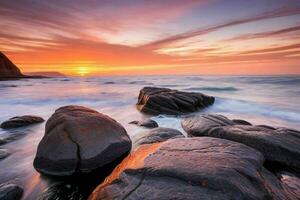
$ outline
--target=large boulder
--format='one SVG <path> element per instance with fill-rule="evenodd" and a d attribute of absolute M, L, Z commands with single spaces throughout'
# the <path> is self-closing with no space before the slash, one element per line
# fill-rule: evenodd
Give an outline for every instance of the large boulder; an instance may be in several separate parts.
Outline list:
<path fill-rule="evenodd" d="M 15 128 L 26 126 L 33 124 L 44 122 L 44 119 L 38 116 L 30 115 L 26 115 L 22 116 L 18 116 L 8 119 L 8 120 L 1 123 L 0 127 L 4 129 Z"/>
<path fill-rule="evenodd" d="M 264 125 L 252 126 L 254 125 L 244 125 L 246 121 L 233 121 L 221 115 L 205 114 L 207 115 L 200 115 L 182 119 L 182 128 L 191 136 L 205 136 L 221 138 L 243 143 L 260 151 L 265 157 L 267 161 L 277 163 L 294 168 L 300 169 L 300 132 L 298 131 L 285 128 L 276 128 Z"/>
<path fill-rule="evenodd" d="M 204 108 L 214 103 L 214 97 L 208 96 L 204 94 L 200 93 L 190 92 L 183 92 L 176 90 L 172 90 L 167 88 L 145 87 L 139 93 L 137 105 L 138 110 L 145 113 L 152 114 L 167 114 L 176 115 L 183 114 L 196 111 L 200 109 Z"/>
<path fill-rule="evenodd" d="M 8 57 L 6 57 L 1 51 L 0 54 L 0 79 L 3 78 L 20 78 L 24 76 L 21 72 L 19 68 L 10 61 Z"/>
<path fill-rule="evenodd" d="M 91 109 L 80 106 L 67 106 L 57 109 L 55 112 L 49 119 L 46 124 L 46 129 L 45 134 L 38 146 L 37 153 L 33 163 L 36 170 L 44 174 L 62 176 L 72 175 L 80 173 L 88 173 L 104 166 L 110 164 L 130 152 L 131 148 L 131 141 L 125 129 L 120 124 L 110 117 Z"/>
<path fill-rule="evenodd" d="M 151 130 L 141 134 L 143 136 L 141 137 L 135 141 L 135 144 L 136 146 L 144 144 L 149 144 L 166 141 L 167 140 L 177 138 L 183 138 L 184 136 L 181 132 L 175 129 L 169 128 L 160 127 L 152 129 Z"/>
<path fill-rule="evenodd" d="M 0 185 L 0 200 L 17 200 L 21 199 L 23 193 L 23 189 L 19 186 L 15 184 L 11 183 L 4 183 Z"/>
<path fill-rule="evenodd" d="M 279 199 L 287 199 L 296 200 L 297 196 L 287 190 L 283 189 L 285 183 L 280 181 L 276 176 L 263 167 L 264 159 L 263 155 L 258 151 L 245 145 L 227 140 L 207 137 L 199 138 L 181 138 L 169 140 L 165 142 L 141 146 L 123 161 L 102 184 L 98 186 L 90 196 L 89 200 L 121 199 L 136 200 L 163 200 L 174 199 L 197 200 L 215 199 L 226 200 L 230 199 L 235 200 L 245 199 L 252 200 Z"/>

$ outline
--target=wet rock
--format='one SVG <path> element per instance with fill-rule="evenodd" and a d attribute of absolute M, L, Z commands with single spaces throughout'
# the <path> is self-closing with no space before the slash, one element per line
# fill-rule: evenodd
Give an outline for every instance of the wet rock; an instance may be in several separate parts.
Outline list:
<path fill-rule="evenodd" d="M 141 134 L 144 135 L 140 138 L 136 140 L 135 145 L 149 144 L 166 141 L 166 140 L 170 139 L 179 138 L 183 138 L 184 136 L 181 132 L 175 129 L 159 127 L 158 128 L 150 129 L 152 130 L 145 132 L 147 133 Z"/>
<path fill-rule="evenodd" d="M 232 119 L 232 120 L 235 124 L 244 125 L 253 125 L 249 122 L 244 120 L 238 119 Z"/>
<path fill-rule="evenodd" d="M 300 169 L 300 132 L 298 131 L 285 128 L 278 128 L 262 125 L 258 126 L 246 125 L 241 125 L 221 115 L 209 115 L 201 115 L 187 118 L 182 121 L 182 128 L 191 136 L 205 136 L 221 138 L 243 143 L 260 151 L 265 157 L 268 162 L 272 162 L 279 163 L 283 165 Z"/>
<path fill-rule="evenodd" d="M 44 121 L 44 119 L 38 116 L 30 115 L 25 115 L 23 116 L 18 116 L 11 118 L 8 120 L 3 122 L 0 126 L 3 129 L 16 128 L 26 126 L 33 124 L 40 123 Z"/>
<path fill-rule="evenodd" d="M 5 149 L 0 149 L 0 159 L 3 159 L 7 157 L 8 155 L 9 157 L 9 154 L 7 150 Z"/>
<path fill-rule="evenodd" d="M 166 114 L 177 115 L 186 113 L 193 112 L 206 107 L 214 103 L 214 97 L 208 96 L 201 93 L 187 92 L 182 92 L 177 90 L 173 90 L 165 88 L 145 87 L 139 93 L 137 105 L 138 110 L 145 113 L 154 114 Z"/>
<path fill-rule="evenodd" d="M 75 185 L 62 183 L 58 183 L 50 187 L 39 196 L 38 200 L 85 200 L 85 199 L 78 187 Z"/>
<path fill-rule="evenodd" d="M 231 199 L 235 200 L 244 199 L 260 200 L 271 199 L 297 199 L 296 195 L 283 189 L 283 183 L 273 174 L 263 167 L 264 159 L 263 155 L 258 151 L 245 145 L 227 140 L 217 138 L 205 137 L 199 138 L 180 138 L 169 140 L 165 142 L 141 146 L 123 161 L 103 183 L 96 188 L 90 196 L 88 200 L 123 199 L 133 200 L 152 199 L 184 199 L 188 200 L 203 199 L 217 199 L 226 200 Z"/>
<path fill-rule="evenodd" d="M 38 146 L 37 153 L 33 163 L 36 170 L 42 173 L 50 175 L 65 176 L 81 173 L 89 173 L 96 169 L 107 165 L 127 154 L 131 149 L 131 141 L 125 129 L 120 124 L 110 117 L 91 109 L 80 106 L 67 106 L 57 109 L 55 112 L 49 119 L 46 124 L 46 129 L 45 134 Z"/>
<path fill-rule="evenodd" d="M 23 193 L 23 189 L 19 186 L 15 184 L 11 183 L 5 183 L 0 185 L 0 200 L 17 200 L 21 199 Z"/>
<path fill-rule="evenodd" d="M 281 172 L 276 173 L 277 177 L 278 175 L 280 179 L 283 184 L 283 187 L 286 192 L 286 193 L 290 193 L 297 197 L 300 197 L 300 182 L 299 173 L 297 177 L 295 174 L 289 172 L 283 171 Z"/>
<path fill-rule="evenodd" d="M 133 124 L 144 127 L 149 128 L 154 128 L 158 127 L 157 121 L 156 123 L 154 120 L 148 119 L 147 120 L 139 121 L 133 121 L 128 124 Z"/>

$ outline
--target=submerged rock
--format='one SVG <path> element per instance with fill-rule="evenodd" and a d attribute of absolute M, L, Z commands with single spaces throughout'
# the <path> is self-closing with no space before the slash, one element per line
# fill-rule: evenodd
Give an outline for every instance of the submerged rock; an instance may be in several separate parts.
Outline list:
<path fill-rule="evenodd" d="M 18 131 L 14 130 L 13 132 L 9 132 L 1 135 L 0 138 L 0 145 L 6 144 L 7 143 L 21 138 L 25 136 L 26 134 L 26 130 L 25 132 L 23 131 Z"/>
<path fill-rule="evenodd" d="M 50 175 L 64 176 L 73 175 L 79 173 L 88 173 L 94 170 L 109 164 L 115 161 L 128 153 L 131 149 L 131 141 L 125 129 L 120 124 L 110 117 L 91 109 L 80 106 L 66 106 L 58 109 L 55 112 L 49 119 L 46 124 L 46 129 L 45 134 L 38 146 L 37 153 L 34 162 L 34 166 L 38 172 Z"/>
<path fill-rule="evenodd" d="M 145 133 L 144 133 L 142 137 L 136 140 L 135 145 L 149 144 L 154 143 L 161 142 L 165 141 L 169 139 L 179 138 L 183 138 L 184 136 L 181 132 L 175 129 L 159 127 L 157 128 L 155 128 Z"/>
<path fill-rule="evenodd" d="M 83 200 L 87 199 L 85 198 L 84 197 L 79 190 L 79 188 L 75 185 L 62 183 L 58 183 L 48 188 L 39 196 L 38 200 Z"/>
<path fill-rule="evenodd" d="M 19 186 L 15 184 L 11 183 L 5 183 L 0 185 L 0 200 L 17 200 L 21 199 L 23 193 L 23 189 Z"/>
<path fill-rule="evenodd" d="M 283 189 L 285 183 L 280 181 L 276 176 L 263 167 L 264 159 L 263 155 L 258 151 L 245 145 L 227 140 L 216 138 L 203 137 L 199 138 L 179 138 L 166 141 L 166 142 L 140 146 L 137 150 L 125 159 L 120 164 L 106 180 L 93 191 L 88 200 L 123 199 L 137 200 L 148 199 L 162 199 L 166 200 L 171 199 L 199 200 L 214 199 L 226 200 L 231 199 L 235 200 L 246 199 L 260 200 L 271 199 L 298 199 L 295 194 Z"/>
<path fill-rule="evenodd" d="M 44 119 L 38 116 L 30 115 L 26 115 L 22 116 L 18 116 L 11 118 L 8 120 L 3 122 L 0 126 L 0 127 L 4 129 L 15 128 L 26 126 L 33 124 L 40 123 L 44 121 Z"/>
<path fill-rule="evenodd" d="M 247 145 L 260 151 L 265 157 L 267 161 L 279 163 L 283 165 L 300 169 L 300 132 L 298 131 L 285 128 L 278 128 L 262 125 L 258 126 L 248 125 L 241 125 L 240 121 L 238 123 L 220 115 L 214 115 L 211 114 L 207 115 L 201 115 L 188 118 L 182 120 L 182 128 L 191 136 L 205 136 L 221 138 L 239 142 Z"/>
<path fill-rule="evenodd" d="M 8 155 L 9 157 L 9 154 L 7 150 L 5 149 L 0 149 L 0 159 L 3 159 L 7 157 Z"/>
<path fill-rule="evenodd" d="M 154 120 L 148 119 L 147 120 L 139 121 L 133 121 L 128 124 L 136 124 L 136 125 L 148 128 L 154 128 L 158 127 L 157 121 L 156 123 Z"/>
<path fill-rule="evenodd" d="M 206 94 L 191 92 L 182 92 L 177 90 L 173 90 L 166 88 L 144 87 L 139 94 L 137 105 L 138 110 L 145 113 L 154 114 L 166 114 L 177 115 L 186 113 L 193 112 L 206 107 L 214 103 L 214 97 L 205 95 Z"/>

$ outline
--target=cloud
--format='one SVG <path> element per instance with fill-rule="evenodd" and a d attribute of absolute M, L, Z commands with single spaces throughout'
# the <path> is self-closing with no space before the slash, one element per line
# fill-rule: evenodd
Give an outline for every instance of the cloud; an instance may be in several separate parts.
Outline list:
<path fill-rule="evenodd" d="M 8 39 L 11 37 L 19 37 L 33 38 L 54 39 L 58 36 L 77 38 L 82 38 L 97 41 L 105 41 L 109 43 L 117 43 L 128 42 L 125 44 L 144 42 L 146 37 L 126 37 L 126 34 L 130 34 L 133 30 L 148 31 L 148 37 L 153 38 L 157 37 L 156 33 L 157 29 L 164 28 L 163 24 L 182 15 L 194 7 L 204 2 L 203 0 L 189 0 L 185 1 L 175 0 L 157 1 L 159 0 L 149 1 L 144 0 L 140 1 L 135 0 L 127 1 L 123 0 L 103 1 L 62 0 L 58 2 L 47 0 L 23 0 L 18 2 L 9 0 L 1 0 L 0 3 L 0 34 L 0 38 Z M 18 26 L 18 31 L 15 30 Z"/>
<path fill-rule="evenodd" d="M 183 34 L 179 34 L 163 39 L 152 42 L 142 46 L 144 48 L 153 49 L 157 49 L 170 44 L 183 40 L 210 33 L 224 28 L 242 24 L 268 19 L 287 16 L 295 15 L 300 14 L 300 7 L 284 7 L 282 8 L 267 12 L 257 15 L 242 19 L 235 20 L 226 22 L 212 26 L 202 28 L 198 28 L 184 33 Z"/>
<path fill-rule="evenodd" d="M 251 39 L 264 38 L 273 36 L 280 35 L 288 33 L 292 33 L 299 34 L 298 31 L 300 30 L 300 26 L 293 26 L 295 27 L 291 27 L 278 30 L 265 32 L 259 33 L 248 34 L 242 35 L 225 40 L 226 41 L 232 41 L 247 40 Z"/>
<path fill-rule="evenodd" d="M 298 44 L 294 44 L 282 46 L 269 48 L 262 49 L 249 51 L 239 53 L 242 54 L 257 54 L 268 53 L 272 53 L 276 52 L 274 53 L 285 51 L 293 50 L 297 49 L 295 50 L 300 50 L 300 43 L 296 43 Z"/>

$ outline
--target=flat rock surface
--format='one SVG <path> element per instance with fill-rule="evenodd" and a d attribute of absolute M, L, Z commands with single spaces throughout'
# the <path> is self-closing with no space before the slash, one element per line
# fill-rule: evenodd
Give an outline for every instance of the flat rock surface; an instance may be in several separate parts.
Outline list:
<path fill-rule="evenodd" d="M 103 183 L 96 188 L 89 198 L 90 200 L 121 199 L 144 200 L 165 200 L 172 199 L 199 200 L 216 199 L 220 200 L 245 199 L 254 200 L 277 199 L 298 199 L 295 194 L 283 189 L 285 183 L 263 167 L 264 159 L 263 155 L 258 151 L 245 145 L 227 140 L 216 138 L 202 137 L 200 138 L 181 138 L 169 140 L 165 142 L 141 146 L 123 161 Z"/>
<path fill-rule="evenodd" d="M 22 116 L 18 116 L 11 118 L 6 121 L 3 122 L 0 126 L 0 127 L 4 129 L 15 128 L 26 126 L 33 124 L 40 123 L 44 121 L 44 119 L 38 116 L 32 115 L 26 115 Z"/>
<path fill-rule="evenodd" d="M 156 123 L 155 121 L 150 119 L 145 119 L 147 120 L 137 121 L 133 121 L 128 124 L 134 124 L 138 126 L 149 128 L 154 128 L 158 127 L 157 121 Z"/>
<path fill-rule="evenodd" d="M 150 130 L 142 134 L 143 136 L 135 141 L 135 145 L 149 144 L 166 141 L 166 140 L 170 139 L 179 138 L 183 138 L 184 136 L 181 132 L 175 129 L 160 127 L 158 127 Z"/>
<path fill-rule="evenodd" d="M 0 185 L 0 200 L 17 200 L 21 199 L 23 193 L 23 189 L 19 186 L 15 184 L 11 183 L 5 183 Z"/>
<path fill-rule="evenodd" d="M 241 121 L 238 123 L 220 115 L 210 115 L 199 115 L 182 120 L 182 128 L 191 136 L 205 136 L 221 138 L 239 142 L 247 145 L 260 151 L 265 157 L 267 161 L 279 163 L 283 165 L 300 169 L 300 132 L 298 131 L 285 128 L 276 128 L 264 125 L 252 126 L 254 125 L 241 125 Z M 244 120 L 243 124 L 245 124 Z"/>
<path fill-rule="evenodd" d="M 145 87 L 140 91 L 139 95 L 137 104 L 136 104 L 139 111 L 150 114 L 165 114 L 176 115 L 183 114 L 196 111 L 200 109 L 204 108 L 214 103 L 214 97 L 208 96 L 204 94 L 200 93 L 190 92 L 184 92 L 176 90 L 173 90 L 166 88 Z"/>
<path fill-rule="evenodd" d="M 65 176 L 77 173 L 87 173 L 111 163 L 128 153 L 131 149 L 131 141 L 125 129 L 120 124 L 110 117 L 91 109 L 79 106 L 67 106 L 57 109 L 55 112 L 49 119 L 46 124 L 46 131 L 44 136 L 38 146 L 37 153 L 34 162 L 34 167 L 40 172 L 50 175 Z"/>

